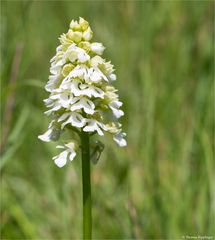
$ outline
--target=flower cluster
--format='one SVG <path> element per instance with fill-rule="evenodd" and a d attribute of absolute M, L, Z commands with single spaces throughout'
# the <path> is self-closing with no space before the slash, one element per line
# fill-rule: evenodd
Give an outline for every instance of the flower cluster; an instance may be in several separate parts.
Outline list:
<path fill-rule="evenodd" d="M 80 17 L 79 21 L 71 21 L 69 30 L 66 34 L 62 34 L 59 39 L 61 44 L 56 48 L 56 54 L 51 60 L 50 75 L 47 83 L 45 87 L 46 91 L 50 92 L 49 98 L 44 101 L 49 110 L 44 113 L 52 116 L 52 120 L 48 127 L 48 131 L 38 138 L 44 141 L 57 141 L 65 129 L 68 128 L 78 132 L 84 131 L 90 134 L 98 133 L 101 137 L 106 132 L 113 134 L 113 138 L 119 146 L 123 147 L 127 144 L 124 138 L 126 134 L 121 131 L 121 125 L 117 120 L 125 113 L 120 109 L 122 103 L 118 98 L 117 90 L 111 83 L 116 80 L 116 76 L 112 64 L 101 57 L 105 48 L 101 43 L 89 41 L 93 38 L 93 33 L 87 21 Z M 63 152 L 53 158 L 54 162 L 60 167 L 64 166 L 68 159 L 73 160 L 78 149 L 78 141 L 70 141 L 62 146 L 57 146 L 57 148 L 64 148 Z"/>

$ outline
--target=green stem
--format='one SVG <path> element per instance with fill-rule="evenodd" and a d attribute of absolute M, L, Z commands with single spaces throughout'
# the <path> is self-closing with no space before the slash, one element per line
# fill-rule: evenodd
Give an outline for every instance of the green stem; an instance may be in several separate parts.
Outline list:
<path fill-rule="evenodd" d="M 92 206 L 91 197 L 91 189 L 90 170 L 90 155 L 89 140 L 89 136 L 87 132 L 82 131 L 81 135 L 82 155 L 82 175 L 83 195 L 83 239 L 91 239 L 92 229 L 92 217 L 91 210 Z"/>

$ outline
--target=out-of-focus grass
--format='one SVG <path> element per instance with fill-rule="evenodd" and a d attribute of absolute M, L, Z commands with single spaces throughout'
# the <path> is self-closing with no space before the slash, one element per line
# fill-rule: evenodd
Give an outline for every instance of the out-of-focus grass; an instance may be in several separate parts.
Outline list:
<path fill-rule="evenodd" d="M 54 144 L 44 144 L 37 139 L 37 135 L 45 131 L 48 123 L 48 118 L 42 114 L 45 109 L 42 100 L 48 96 L 43 87 L 47 80 L 49 72 L 49 59 L 54 55 L 59 35 L 67 30 L 70 20 L 82 16 L 90 22 L 94 31 L 95 40 L 103 42 L 106 47 L 105 56 L 115 64 L 118 80 L 116 84 L 124 104 L 125 117 L 121 120 L 127 133 L 128 147 L 120 150 L 108 137 L 102 139 L 105 143 L 105 149 L 98 164 L 92 167 L 93 223 L 93 237 L 97 239 L 179 239 L 184 235 L 204 235 L 211 236 L 215 234 L 213 229 L 215 204 L 214 179 L 214 148 L 213 142 L 214 119 L 213 109 L 214 99 L 213 70 L 214 58 L 213 39 L 214 17 L 214 3 L 209 1 L 79 1 L 1 1 L 1 119 L 4 118 L 7 99 L 15 93 L 11 124 L 2 124 L 2 129 L 8 127 L 10 131 L 1 158 L 1 239 L 79 239 L 81 235 L 82 209 L 80 158 L 76 159 L 70 164 L 62 169 L 56 168 L 51 159 L 57 151 Z M 16 49 L 19 44 L 23 44 L 21 55 L 21 61 L 15 86 L 10 84 L 11 72 Z"/>

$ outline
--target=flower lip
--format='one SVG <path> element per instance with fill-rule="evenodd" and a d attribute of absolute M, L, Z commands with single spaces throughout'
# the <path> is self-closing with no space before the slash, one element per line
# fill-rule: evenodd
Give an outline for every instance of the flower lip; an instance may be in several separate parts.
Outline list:
<path fill-rule="evenodd" d="M 96 43 L 92 43 L 91 46 L 91 51 L 95 53 L 95 54 L 102 55 L 105 48 L 101 43 L 94 42 Z"/>
<path fill-rule="evenodd" d="M 114 139 L 114 140 L 120 147 L 124 147 L 127 146 L 127 143 L 125 139 L 124 138 L 126 135 L 126 133 L 121 133 L 121 132 L 117 134 L 116 134 L 113 139 Z"/>
<path fill-rule="evenodd" d="M 59 127 L 54 120 L 49 124 L 48 130 L 43 134 L 38 136 L 39 139 L 45 142 L 56 141 L 60 138 L 61 132 L 61 131 Z"/>
<path fill-rule="evenodd" d="M 95 132 L 95 131 L 101 136 L 105 135 L 104 134 L 102 130 L 100 129 L 102 128 L 104 129 L 105 128 L 103 124 L 95 120 L 91 119 L 87 120 L 87 125 L 82 129 L 86 132 Z"/>
<path fill-rule="evenodd" d="M 57 166 L 61 168 L 62 167 L 65 165 L 66 165 L 68 158 L 71 162 L 73 160 L 77 153 L 76 152 L 77 147 L 77 143 L 73 141 L 70 142 L 62 146 L 60 145 L 59 144 L 56 148 L 66 149 L 58 155 L 52 158 Z"/>
<path fill-rule="evenodd" d="M 83 109 L 85 113 L 92 115 L 94 112 L 94 110 L 95 106 L 93 102 L 85 97 L 77 97 L 78 101 L 72 105 L 70 109 L 71 111 L 75 111 L 81 109 Z"/>
<path fill-rule="evenodd" d="M 60 121 L 62 121 L 63 122 L 61 128 L 63 129 L 67 124 L 71 124 L 74 127 L 80 128 L 84 126 L 86 122 L 85 118 L 83 118 L 81 114 L 73 112 L 67 115 L 62 116 L 64 115 L 62 115 Z M 64 123 L 63 121 L 68 117 L 69 117 Z"/>

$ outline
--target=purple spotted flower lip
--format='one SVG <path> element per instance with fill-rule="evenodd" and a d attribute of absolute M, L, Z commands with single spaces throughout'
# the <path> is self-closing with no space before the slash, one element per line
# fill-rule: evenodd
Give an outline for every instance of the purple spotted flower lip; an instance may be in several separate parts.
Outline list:
<path fill-rule="evenodd" d="M 50 94 L 48 99 L 43 100 L 48 109 L 45 114 L 51 116 L 52 120 L 49 125 L 47 130 L 44 134 L 39 136 L 39 139 L 46 142 L 59 140 L 65 129 L 68 128 L 79 131 L 83 131 L 91 133 L 97 133 L 102 137 L 105 131 L 113 135 L 113 139 L 121 148 L 127 145 L 125 138 L 126 134 L 122 130 L 118 119 L 125 114 L 120 108 L 122 104 L 117 93 L 117 89 L 111 83 L 117 79 L 114 73 L 114 68 L 110 61 L 106 61 L 102 56 L 103 52 L 105 48 L 102 43 L 95 42 L 91 42 L 93 34 L 88 22 L 81 17 L 78 21 L 71 20 L 69 31 L 65 34 L 62 34 L 59 39 L 61 44 L 56 48 L 56 54 L 51 60 L 50 75 L 47 83 L 44 89 Z M 72 139 L 66 143 L 56 147 L 64 150 L 58 156 L 52 157 L 58 167 L 63 167 L 69 161 L 73 160 L 79 147 L 78 140 Z"/>

